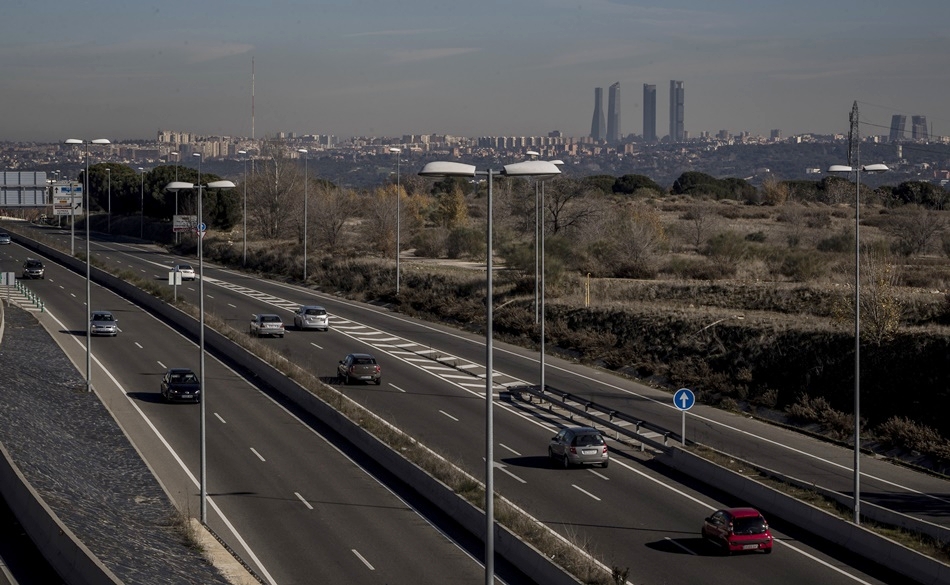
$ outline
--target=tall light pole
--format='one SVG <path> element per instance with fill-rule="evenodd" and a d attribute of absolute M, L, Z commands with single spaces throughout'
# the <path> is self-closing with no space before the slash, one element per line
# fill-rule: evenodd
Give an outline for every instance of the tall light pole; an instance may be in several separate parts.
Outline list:
<path fill-rule="evenodd" d="M 238 153 L 242 155 L 244 168 L 243 185 L 243 247 L 242 266 L 246 266 L 247 252 L 247 164 L 247 150 L 239 150 Z"/>
<path fill-rule="evenodd" d="M 545 229 L 543 217 L 540 223 L 540 336 L 540 350 L 539 355 L 540 377 L 540 387 L 542 391 L 545 389 L 545 341 L 546 339 L 545 332 Z M 540 209 L 543 213 L 545 207 L 544 190 L 544 177 L 537 181 L 540 185 Z M 560 160 L 552 160 L 551 164 L 559 166 L 565 164 Z"/>
<path fill-rule="evenodd" d="M 492 224 L 493 220 L 492 205 L 492 177 L 497 174 L 522 177 L 552 176 L 560 174 L 560 170 L 552 163 L 545 161 L 528 161 L 507 165 L 499 172 L 490 169 L 486 171 L 477 171 L 475 166 L 455 162 L 437 161 L 426 164 L 418 175 L 426 177 L 464 177 L 487 176 L 488 184 L 487 210 L 486 297 L 486 391 L 485 500 L 486 523 L 485 544 L 485 585 L 494 585 L 494 565 L 493 458 L 493 290 L 492 276 L 493 268 Z"/>
<path fill-rule="evenodd" d="M 90 198 L 88 186 L 89 182 L 88 142 L 78 139 L 66 139 L 65 144 L 82 144 L 84 149 L 85 169 L 84 177 L 86 185 L 84 188 L 86 224 L 85 248 L 86 262 L 86 292 L 87 329 L 86 340 L 86 392 L 92 392 L 91 369 L 92 354 L 91 345 L 91 302 L 91 267 L 90 244 Z M 89 142 L 96 144 L 110 144 L 108 139 L 95 139 Z"/>
<path fill-rule="evenodd" d="M 192 153 L 192 157 L 197 157 L 198 161 L 198 173 L 197 178 L 198 184 L 200 184 L 201 176 L 201 164 L 203 156 L 201 152 Z M 200 242 L 202 234 L 198 233 L 199 241 L 199 252 L 200 250 Z M 201 220 L 199 217 L 198 222 L 200 226 Z M 200 188 L 198 195 L 200 199 Z M 194 227 L 199 228 L 198 224 Z"/>
<path fill-rule="evenodd" d="M 108 181 L 108 231 L 111 236 L 111 168 L 106 168 L 107 177 Z"/>
<path fill-rule="evenodd" d="M 180 153 L 176 151 L 173 151 L 168 154 L 176 156 L 175 171 L 175 182 L 178 182 L 178 167 L 180 159 Z M 178 190 L 174 190 L 175 198 L 175 208 L 174 215 L 177 216 L 179 212 L 178 207 Z M 180 240 L 180 232 L 176 231 L 174 235 L 176 243 Z"/>
<path fill-rule="evenodd" d="M 206 450 L 206 411 L 207 389 L 205 378 L 205 328 L 203 282 L 203 238 L 205 230 L 202 214 L 202 192 L 203 188 L 216 189 L 227 189 L 234 188 L 235 184 L 230 181 L 220 181 L 212 182 L 205 186 L 201 185 L 199 173 L 199 182 L 195 184 L 184 182 L 173 182 L 166 185 L 166 190 L 173 191 L 184 189 L 197 189 L 197 205 L 198 267 L 199 307 L 199 376 L 201 392 L 200 406 L 200 518 L 202 523 L 207 523 L 207 473 Z"/>
<path fill-rule="evenodd" d="M 833 165 L 829 167 L 828 172 L 847 173 L 854 172 L 856 177 L 855 214 L 855 277 L 854 300 L 854 326 L 855 348 L 854 371 L 854 447 L 853 480 L 853 515 L 855 524 L 860 524 L 860 372 L 860 226 L 859 214 L 860 202 L 860 173 L 875 173 L 889 171 L 888 167 L 882 163 L 862 166 Z"/>
<path fill-rule="evenodd" d="M 140 239 L 144 239 L 144 167 L 138 167 L 141 177 L 140 204 Z"/>
<path fill-rule="evenodd" d="M 536 323 L 539 322 L 539 246 L 540 214 L 539 191 L 539 181 L 535 183 L 536 190 L 535 207 L 536 224 L 535 239 L 535 300 L 534 305 L 535 311 Z M 525 153 L 530 157 L 530 160 L 536 160 L 540 153 L 530 150 Z"/>
<path fill-rule="evenodd" d="M 309 181 L 308 174 L 309 152 L 307 149 L 302 148 L 297 151 L 304 155 L 305 165 L 305 184 L 304 207 L 304 219 L 303 242 L 303 279 L 304 285 L 306 285 L 307 279 L 307 253 L 308 219 L 308 187 Z"/>
<path fill-rule="evenodd" d="M 400 254 L 401 250 L 400 239 L 400 212 L 401 202 L 400 179 L 400 158 L 401 148 L 391 147 L 388 152 L 396 154 L 397 171 L 396 206 L 396 294 L 398 295 L 400 291 Z"/>

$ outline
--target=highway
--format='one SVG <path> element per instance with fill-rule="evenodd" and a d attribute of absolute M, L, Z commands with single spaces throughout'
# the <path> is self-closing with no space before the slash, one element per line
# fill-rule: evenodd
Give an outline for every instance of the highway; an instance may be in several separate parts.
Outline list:
<path fill-rule="evenodd" d="M 724 561 L 698 539 L 702 518 L 715 508 L 738 504 L 727 495 L 669 472 L 635 451 L 611 442 L 614 456 L 609 469 L 550 469 L 545 458 L 547 441 L 564 422 L 525 404 L 498 401 L 495 413 L 496 490 L 536 517 L 601 557 L 610 566 L 629 567 L 631 583 L 679 583 L 704 581 L 714 570 L 718 579 L 739 583 L 761 583 L 763 570 L 777 583 L 902 583 L 898 577 L 771 518 L 778 541 L 773 556 L 747 555 Z M 334 383 L 336 362 L 350 351 L 370 351 L 383 363 L 383 386 L 348 386 L 339 388 L 479 478 L 484 466 L 484 409 L 483 338 L 403 316 L 378 308 L 205 265 L 205 309 L 242 331 L 253 312 L 277 312 L 290 321 L 290 310 L 298 304 L 324 304 L 332 315 L 330 333 L 288 331 L 284 339 L 266 340 L 278 353 Z M 286 523 L 288 535 L 314 523 L 294 508 L 314 492 L 301 487 L 334 470 L 332 482 L 346 463 L 321 466 L 299 452 L 313 432 L 288 421 L 289 413 L 218 365 L 208 375 L 208 406 L 220 420 L 209 429 L 209 481 L 215 499 L 236 506 L 229 518 L 265 566 L 282 567 L 300 557 L 300 539 L 279 537 L 279 546 L 264 542 L 275 537 L 272 522 Z M 161 324 L 96 287 L 93 298 L 115 302 L 109 307 L 94 299 L 93 307 L 118 312 L 123 333 L 116 339 L 92 340 L 97 361 L 116 366 L 132 399 L 126 407 L 120 390 L 112 398 L 125 426 L 153 416 L 175 452 L 195 453 L 196 422 L 178 414 L 190 405 L 167 405 L 155 400 L 158 376 L 165 365 L 196 367 L 197 353 L 193 345 L 173 336 L 157 338 Z M 698 406 L 689 416 L 687 436 L 741 455 L 783 452 L 803 470 L 814 470 L 828 477 L 850 478 L 843 457 L 824 444 L 741 417 Z M 599 402 L 616 401 L 619 408 L 672 429 L 679 427 L 679 412 L 672 408 L 669 395 L 610 375 L 548 357 L 547 384 L 586 394 Z M 93 242 L 97 263 L 164 282 L 171 265 L 182 260 L 150 246 Z M 537 355 L 496 341 L 496 383 L 533 383 L 537 378 Z M 34 287 L 54 311 L 73 312 L 84 297 L 83 278 L 49 269 L 49 281 Z M 182 500 L 194 510 L 194 487 L 170 460 L 159 466 L 178 477 L 173 493 L 192 495 Z M 342 489 L 328 502 L 348 502 L 343 519 L 362 510 L 358 493 Z M 383 527 L 376 521 L 373 531 L 382 541 L 400 534 L 398 513 Z M 432 360 L 433 355 L 454 357 L 468 376 Z M 197 286 L 189 281 L 177 293 L 196 303 Z M 65 330 L 84 333 L 83 310 Z M 119 340 L 126 349 L 115 351 L 107 343 Z M 193 471 L 198 463 L 185 458 L 184 465 Z M 879 471 L 865 468 L 870 483 Z M 338 567 L 342 574 L 353 567 L 348 563 Z M 159 460 L 170 458 L 155 447 Z M 246 486 L 257 486 L 251 498 Z M 162 361 L 146 354 L 162 353 Z M 296 582 L 275 576 L 276 582 Z"/>
<path fill-rule="evenodd" d="M 401 496 L 375 477 L 359 453 L 350 453 L 314 421 L 305 421 L 214 359 L 206 358 L 208 428 L 207 435 L 209 502 L 209 523 L 267 583 L 313 583 L 315 574 L 326 583 L 484 583 L 484 568 L 476 559 Z M 94 338 L 93 386 L 179 507 L 192 515 L 198 515 L 198 405 L 165 403 L 158 392 L 160 377 L 167 367 L 188 367 L 198 371 L 198 347 L 161 322 L 108 291 L 93 286 L 94 307 L 107 306 L 118 316 L 121 333 L 115 338 Z M 86 316 L 84 278 L 48 261 L 45 279 L 26 282 L 28 286 L 42 296 L 46 311 L 61 325 L 53 335 L 84 373 Z M 15 272 L 29 253 L 15 244 L 0 249 L 0 268 Z M 498 582 L 528 583 L 522 576 L 515 573 Z"/>

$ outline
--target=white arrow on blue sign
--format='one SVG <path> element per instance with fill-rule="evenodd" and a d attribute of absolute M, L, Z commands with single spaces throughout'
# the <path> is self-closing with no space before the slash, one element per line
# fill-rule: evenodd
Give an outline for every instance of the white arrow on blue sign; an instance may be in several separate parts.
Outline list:
<path fill-rule="evenodd" d="M 674 406 L 678 409 L 684 411 L 691 409 L 695 403 L 695 395 L 690 389 L 682 388 L 677 390 L 673 398 Z"/>

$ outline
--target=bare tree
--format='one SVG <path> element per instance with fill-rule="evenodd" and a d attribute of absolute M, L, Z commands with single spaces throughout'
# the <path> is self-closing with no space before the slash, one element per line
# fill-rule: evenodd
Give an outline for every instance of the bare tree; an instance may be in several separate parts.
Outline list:
<path fill-rule="evenodd" d="M 343 246 L 344 228 L 355 205 L 355 195 L 351 192 L 323 181 L 317 187 L 311 202 L 316 204 L 309 206 L 308 228 L 309 232 L 308 237 L 312 239 L 317 246 L 323 246 L 329 253 L 338 250 Z"/>
<path fill-rule="evenodd" d="M 272 240 L 286 238 L 288 229 L 301 227 L 303 222 L 297 210 L 302 207 L 303 185 L 303 177 L 296 160 L 287 156 L 285 150 L 279 143 L 266 142 L 262 150 L 262 160 L 257 161 L 254 174 L 248 178 L 248 219 L 251 231 L 255 232 L 263 238 Z"/>
<path fill-rule="evenodd" d="M 940 217 L 938 212 L 915 206 L 905 206 L 904 209 L 897 210 L 893 213 L 891 221 L 881 227 L 895 238 L 895 249 L 904 256 L 912 256 L 922 254 L 928 251 L 932 242 L 945 227 L 945 221 Z"/>
<path fill-rule="evenodd" d="M 602 206 L 604 201 L 595 191 L 586 189 L 577 181 L 565 180 L 546 181 L 544 185 L 544 219 L 546 227 L 551 235 L 556 235 L 562 230 L 573 228 L 583 228 L 586 222 L 598 218 L 598 205 Z"/>
<path fill-rule="evenodd" d="M 690 243 L 698 248 L 706 241 L 717 222 L 716 216 L 713 212 L 712 206 L 708 202 L 702 201 L 697 201 L 680 217 L 688 223 L 687 231 Z"/>

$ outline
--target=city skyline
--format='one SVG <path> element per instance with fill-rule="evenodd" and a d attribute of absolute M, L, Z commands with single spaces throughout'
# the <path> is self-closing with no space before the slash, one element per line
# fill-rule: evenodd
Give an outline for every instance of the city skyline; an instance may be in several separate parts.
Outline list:
<path fill-rule="evenodd" d="M 690 136 L 727 130 L 767 136 L 774 128 L 786 135 L 847 132 L 851 102 L 862 102 L 862 134 L 888 134 L 892 115 L 925 116 L 934 135 L 950 135 L 943 97 L 950 86 L 944 74 L 943 42 L 950 34 L 943 23 L 950 7 L 944 0 L 916 0 L 909 5 L 851 0 L 829 3 L 806 0 L 797 3 L 684 0 L 661 8 L 640 0 L 596 0 L 580 4 L 549 0 L 539 4 L 494 2 L 454 6 L 423 0 L 399 4 L 348 2 L 319 5 L 210 0 L 197 4 L 174 0 L 151 6 L 96 0 L 79 5 L 61 0 L 37 3 L 14 0 L 0 24 L 0 61 L 5 112 L 0 140 L 54 142 L 73 136 L 121 140 L 152 136 L 160 128 L 188 128 L 203 135 L 267 136 L 282 132 L 352 136 L 393 136 L 434 133 L 464 136 L 541 135 L 557 130 L 570 137 L 589 136 L 590 88 L 616 82 L 631 88 L 678 79 L 690 84 L 690 100 L 684 130 Z M 628 119 L 643 119 L 643 101 L 628 93 Z M 251 113 L 251 59 L 255 61 L 253 128 Z M 644 128 L 627 123 L 621 134 L 641 134 Z M 669 117 L 663 100 L 655 116 Z"/>

